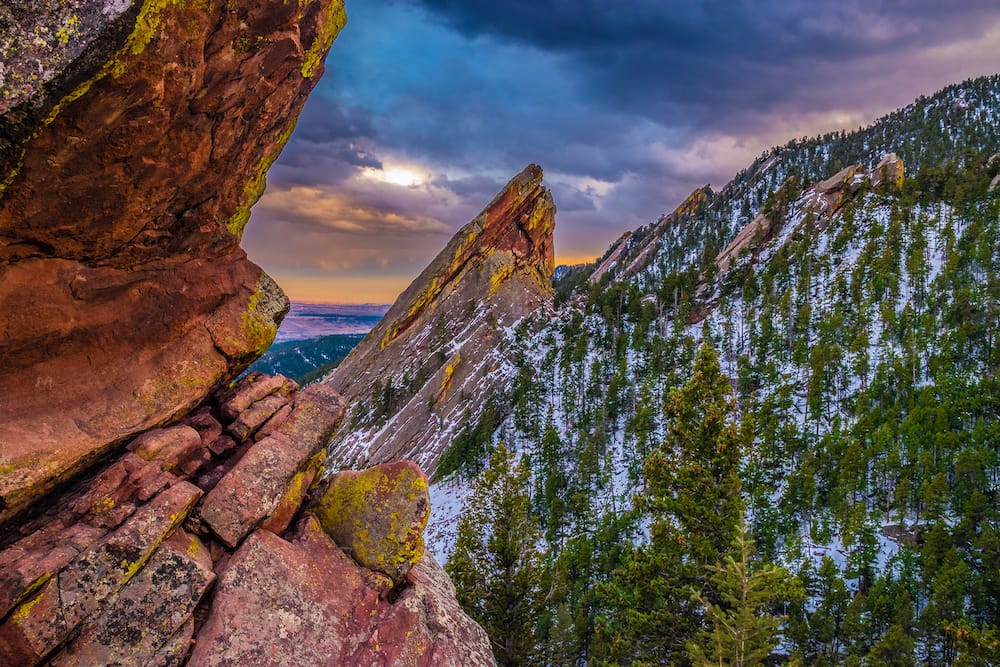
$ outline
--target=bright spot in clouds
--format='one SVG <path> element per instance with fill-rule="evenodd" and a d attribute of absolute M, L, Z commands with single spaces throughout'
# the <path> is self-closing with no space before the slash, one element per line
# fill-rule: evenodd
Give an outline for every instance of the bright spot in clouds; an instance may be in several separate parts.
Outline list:
<path fill-rule="evenodd" d="M 708 183 L 718 189 L 769 147 L 821 132 L 853 129 L 948 84 L 996 71 L 1000 42 L 1000 4 L 995 0 L 923 0 L 812 2 L 805 0 L 694 3 L 681 0 L 624 0 L 612 3 L 575 3 L 558 0 L 504 3 L 493 0 L 411 0 L 382 2 L 348 1 L 349 23 L 334 43 L 323 79 L 307 103 L 295 134 L 268 176 L 268 191 L 255 207 L 243 246 L 294 298 L 327 301 L 391 301 L 445 245 L 451 235 L 481 211 L 508 179 L 533 161 L 543 167 L 558 208 L 555 247 L 558 261 L 573 264 L 602 254 L 615 239 L 673 209 L 695 189 Z"/>
<path fill-rule="evenodd" d="M 406 187 L 415 187 L 426 183 L 428 179 L 428 174 L 419 172 L 415 169 L 401 166 L 392 166 L 386 165 L 381 169 L 365 168 L 362 173 L 368 178 L 390 184 Z"/>

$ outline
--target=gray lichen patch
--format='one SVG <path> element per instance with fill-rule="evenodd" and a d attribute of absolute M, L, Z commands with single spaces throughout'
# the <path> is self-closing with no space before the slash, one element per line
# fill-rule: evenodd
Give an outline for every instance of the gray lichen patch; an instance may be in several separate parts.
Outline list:
<path fill-rule="evenodd" d="M 128 0 L 7 0 L 0 7 L 0 114 L 33 98 L 47 82 L 65 70 L 66 66 L 80 56 L 92 42 L 100 36 L 107 26 L 124 13 L 133 3 Z"/>

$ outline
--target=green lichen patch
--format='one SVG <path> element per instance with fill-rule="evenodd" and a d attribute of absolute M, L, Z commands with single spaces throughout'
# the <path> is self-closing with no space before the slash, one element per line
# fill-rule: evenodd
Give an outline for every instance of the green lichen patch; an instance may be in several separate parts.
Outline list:
<path fill-rule="evenodd" d="M 410 462 L 398 462 L 374 467 L 361 472 L 343 472 L 333 477 L 320 499 L 315 511 L 325 531 L 362 566 L 386 574 L 397 582 L 422 558 L 425 548 L 423 536 L 430 510 L 427 478 L 417 466 Z"/>
<path fill-rule="evenodd" d="M 312 78 L 322 63 L 333 42 L 341 30 L 346 25 L 347 17 L 343 1 L 339 0 L 330 3 L 322 20 L 320 32 L 305 53 L 301 67 L 301 73 L 304 78 Z"/>
<path fill-rule="evenodd" d="M 257 163 L 250 178 L 244 187 L 242 199 L 236 211 L 226 222 L 226 228 L 236 239 L 241 240 L 243 232 L 251 214 L 251 208 L 262 196 L 266 187 L 266 174 L 290 138 L 297 124 L 293 120 L 278 138 L 273 149 L 267 152 Z"/>

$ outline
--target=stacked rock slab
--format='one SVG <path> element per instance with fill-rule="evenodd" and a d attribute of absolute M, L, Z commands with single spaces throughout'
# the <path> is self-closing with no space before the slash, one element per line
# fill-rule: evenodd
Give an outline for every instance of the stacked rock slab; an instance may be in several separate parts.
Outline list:
<path fill-rule="evenodd" d="M 314 385 L 300 391 L 288 378 L 250 374 L 177 425 L 146 432 L 129 443 L 127 452 L 51 501 L 48 509 L 0 537 L 0 655 L 10 667 L 44 664 L 79 667 L 102 664 L 219 665 L 493 665 L 485 633 L 460 610 L 446 575 L 422 550 L 422 532 L 430 510 L 425 475 L 412 463 L 357 473 L 343 472 L 333 477 L 338 495 L 368 500 L 363 507 L 346 507 L 341 517 L 357 528 L 352 534 L 336 521 L 322 521 L 311 511 L 331 504 L 330 482 L 318 484 L 325 444 L 346 410 L 344 399 L 327 387 Z M 364 559 L 351 555 L 360 543 L 368 544 Z M 368 534 L 394 537 L 369 543 Z"/>
<path fill-rule="evenodd" d="M 198 0 L 68 0 L 60 2 L 4 0 L 0 12 L 0 342 L 0 523 L 137 433 L 181 417 L 268 347 L 289 304 L 283 293 L 239 248 L 239 239 L 251 206 L 263 190 L 265 172 L 287 139 L 307 95 L 323 71 L 323 58 L 346 19 L 342 0 Z"/>

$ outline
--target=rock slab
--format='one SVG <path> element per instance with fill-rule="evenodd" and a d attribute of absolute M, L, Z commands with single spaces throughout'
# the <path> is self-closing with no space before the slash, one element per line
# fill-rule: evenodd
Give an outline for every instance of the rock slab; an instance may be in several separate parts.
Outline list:
<path fill-rule="evenodd" d="M 361 568 L 325 533 L 315 517 L 306 514 L 289 542 L 263 529 L 255 532 L 240 547 L 219 579 L 212 606 L 188 663 L 191 667 L 218 667 L 254 664 L 263 667 L 370 665 L 392 665 L 400 667 L 491 666 L 495 664 L 485 632 L 465 615 L 455 602 L 453 589 L 442 569 L 427 555 L 411 572 L 411 576 L 395 601 L 390 603 L 377 579 Z"/>
<path fill-rule="evenodd" d="M 263 191 L 265 174 L 288 138 L 307 95 L 322 74 L 325 53 L 346 19 L 342 0 L 207 0 L 200 2 L 145 0 L 74 0 L 40 3 L 29 0 L 8 0 L 0 10 L 0 270 L 0 405 L 0 524 L 24 510 L 32 500 L 81 471 L 131 436 L 181 417 L 242 370 L 270 344 L 289 303 L 279 287 L 245 256 L 238 243 L 251 206 Z"/>
<path fill-rule="evenodd" d="M 553 265 L 553 237 L 556 209 L 550 191 L 543 184 L 543 169 L 534 163 L 512 178 L 479 215 L 462 228 L 398 298 L 383 318 L 322 383 L 335 388 L 351 402 L 351 411 L 329 445 L 332 465 L 356 469 L 398 460 L 414 460 L 432 477 L 451 439 L 443 428 L 428 428 L 428 423 L 475 423 L 485 406 L 471 397 L 491 396 L 512 380 L 502 372 L 512 366 L 510 347 L 501 340 L 528 316 L 551 306 Z M 461 336 L 447 335 L 458 321 L 463 324 Z"/>

